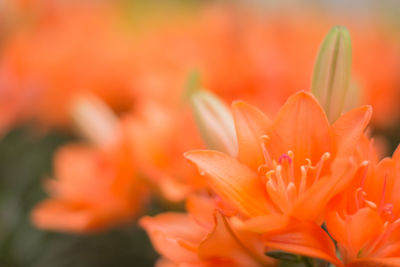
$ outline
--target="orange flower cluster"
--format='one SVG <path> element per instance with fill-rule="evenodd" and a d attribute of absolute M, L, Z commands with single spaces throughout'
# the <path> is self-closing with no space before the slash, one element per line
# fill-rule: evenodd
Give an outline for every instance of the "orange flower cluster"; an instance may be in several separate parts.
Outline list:
<path fill-rule="evenodd" d="M 50 196 L 32 211 L 32 221 L 38 228 L 75 233 L 92 233 L 135 221 L 143 212 L 152 193 L 172 202 L 186 201 L 187 213 L 169 212 L 139 219 L 139 223 L 147 232 L 155 248 L 162 256 L 156 266 L 238 266 L 277 266 L 282 258 L 315 266 L 320 262 L 339 266 L 400 266 L 400 176 L 400 150 L 391 157 L 379 161 L 372 139 L 365 131 L 370 121 L 379 126 L 390 124 L 398 98 L 396 68 L 398 54 L 378 33 L 355 31 L 353 77 L 346 89 L 336 86 L 347 79 L 346 37 L 342 28 L 330 36 L 334 41 L 321 48 L 315 75 L 322 75 L 325 92 L 298 91 L 310 87 L 311 67 L 317 45 L 330 22 L 325 20 L 319 27 L 312 27 L 319 18 L 305 19 L 298 27 L 274 18 L 267 20 L 245 13 L 213 7 L 197 15 L 197 19 L 179 27 L 180 19 L 132 37 L 115 21 L 116 11 L 102 6 L 97 9 L 72 4 L 65 7 L 49 6 L 32 25 L 14 29 L 3 44 L 0 64 L 0 109 L 0 130 L 4 131 L 16 123 L 33 120 L 50 127 L 73 126 L 89 142 L 65 145 L 56 152 L 53 177 L 44 184 Z M 196 69 L 211 92 L 197 88 L 199 84 L 184 86 L 189 73 Z M 331 118 L 326 105 L 343 104 L 339 118 Z M 362 96 L 345 99 L 342 95 L 353 89 L 358 82 Z M 386 66 L 386 70 L 374 68 L 377 61 Z M 371 47 L 378 47 L 381 54 L 371 53 Z M 230 109 L 224 103 L 235 100 Z"/>
<path fill-rule="evenodd" d="M 275 119 L 271 120 L 256 108 L 242 102 L 235 102 L 232 107 L 239 150 L 236 158 L 213 150 L 199 150 L 187 152 L 185 156 L 198 167 L 212 189 L 213 194 L 192 196 L 186 201 L 189 214 L 169 213 L 141 219 L 142 226 L 147 230 L 156 249 L 165 259 L 161 260 L 160 266 L 245 266 L 274 266 L 272 259 L 263 255 L 271 255 L 277 250 L 325 260 L 339 266 L 398 266 L 400 262 L 400 210 L 398 192 L 399 180 L 397 176 L 399 152 L 395 152 L 393 158 L 386 158 L 378 163 L 372 144 L 363 133 L 371 117 L 371 108 L 367 106 L 354 109 L 344 114 L 331 126 L 318 102 L 310 93 L 300 92 L 290 97 L 280 110 Z M 337 257 L 336 248 L 332 238 L 336 241 L 341 257 Z M 329 235 L 321 226 L 324 221 Z"/>

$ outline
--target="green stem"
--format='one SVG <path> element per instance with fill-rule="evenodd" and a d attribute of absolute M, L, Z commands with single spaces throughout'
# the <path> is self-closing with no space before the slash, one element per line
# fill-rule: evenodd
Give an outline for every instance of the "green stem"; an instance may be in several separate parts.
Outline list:
<path fill-rule="evenodd" d="M 310 267 L 314 267 L 313 261 L 309 258 L 304 256 L 302 256 L 302 260 L 305 265 L 305 266 Z"/>

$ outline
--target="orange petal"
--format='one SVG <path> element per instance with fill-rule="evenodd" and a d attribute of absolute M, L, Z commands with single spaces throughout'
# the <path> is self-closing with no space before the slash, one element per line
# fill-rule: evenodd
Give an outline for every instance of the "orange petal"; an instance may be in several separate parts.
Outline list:
<path fill-rule="evenodd" d="M 261 185 L 258 179 L 257 173 L 252 170 L 238 161 L 220 152 L 203 150 L 185 152 L 185 157 L 199 167 L 200 173 L 208 174 L 208 180 L 213 190 L 224 199 L 234 205 L 238 210 L 251 217 L 262 215 L 269 213 L 268 203 L 266 199 L 266 194 Z"/>
<path fill-rule="evenodd" d="M 189 196 L 186 202 L 186 208 L 189 214 L 194 220 L 207 229 L 212 229 L 214 225 L 214 216 L 216 208 L 216 204 L 212 198 L 208 196 L 198 195 L 193 194 Z"/>
<path fill-rule="evenodd" d="M 234 118 L 239 151 L 238 157 L 240 161 L 251 168 L 256 170 L 260 164 L 264 163 L 264 158 L 260 143 L 261 136 L 265 135 L 272 123 L 269 118 L 256 108 L 243 102 L 235 102 L 232 106 L 232 110 Z"/>
<path fill-rule="evenodd" d="M 67 203 L 55 200 L 46 200 L 38 205 L 31 214 L 33 223 L 39 228 L 44 229 L 77 233 L 98 230 L 101 224 L 101 218 L 93 210 L 75 207 Z"/>
<path fill-rule="evenodd" d="M 299 220 L 292 218 L 286 229 L 283 229 L 277 233 L 273 233 L 265 234 L 265 244 L 268 248 L 281 250 L 296 254 L 308 256 L 323 259 L 333 263 L 337 266 L 343 266 L 336 256 L 336 251 L 335 246 L 330 238 L 327 234 L 321 227 L 314 223 L 309 221 Z"/>
<path fill-rule="evenodd" d="M 162 193 L 165 198 L 172 202 L 179 202 L 184 200 L 189 194 L 192 189 L 188 184 L 180 182 L 179 180 L 168 175 L 164 174 L 163 175 L 161 180 L 160 178 L 157 182 Z"/>
<path fill-rule="evenodd" d="M 199 258 L 206 260 L 220 259 L 224 259 L 232 261 L 232 265 L 243 266 L 266 266 L 269 259 L 262 254 L 258 253 L 249 246 L 248 242 L 244 243 L 231 228 L 227 220 L 220 213 L 216 213 L 215 218 L 215 224 L 214 228 L 204 241 L 200 244 L 198 252 Z M 262 244 L 261 240 L 258 241 Z"/>
<path fill-rule="evenodd" d="M 321 222 L 324 215 L 324 209 L 331 198 L 342 190 L 346 185 L 350 183 L 355 176 L 356 169 L 355 165 L 350 162 L 346 159 L 341 159 L 332 163 L 332 174 L 328 176 L 323 177 L 319 180 L 301 196 L 294 206 L 291 213 L 294 217 L 302 219 L 311 220 Z"/>
<path fill-rule="evenodd" d="M 346 156 L 353 150 L 369 122 L 372 114 L 372 108 L 369 106 L 363 106 L 358 108 L 357 108 L 350 111 L 341 116 L 332 126 L 333 132 L 336 140 L 337 148 L 337 156 Z"/>
<path fill-rule="evenodd" d="M 206 235 L 206 231 L 194 222 L 188 215 L 180 213 L 163 213 L 152 218 L 147 216 L 140 219 L 139 223 L 147 232 L 155 249 L 163 256 L 168 259 L 175 262 L 196 261 L 197 259 L 197 248 L 201 241 Z"/>
<path fill-rule="evenodd" d="M 375 237 L 382 232 L 384 223 L 379 214 L 375 211 L 370 208 L 366 207 L 366 208 L 361 209 L 354 214 L 348 217 L 346 223 L 347 230 L 350 234 L 350 242 L 352 250 L 358 253 L 363 247 L 366 243 Z"/>
<path fill-rule="evenodd" d="M 345 222 L 345 220 L 339 216 L 341 215 L 335 211 L 331 211 L 333 212 L 328 212 L 325 220 L 328 231 L 333 238 L 335 240 L 343 246 L 347 247 L 348 243 L 347 234 L 347 230 Z"/>
<path fill-rule="evenodd" d="M 363 259 L 358 259 L 354 260 L 345 266 L 348 267 L 393 267 L 400 266 L 400 258 L 365 258 Z"/>
<path fill-rule="evenodd" d="M 287 146 L 287 150 L 292 150 L 294 153 L 294 161 L 303 165 L 305 159 L 308 158 L 313 162 L 318 162 L 322 154 L 331 150 L 330 132 L 328 120 L 322 108 L 317 101 L 311 94 L 304 92 L 298 92 L 290 97 L 281 109 L 278 114 L 273 127 L 282 140 Z"/>
<path fill-rule="evenodd" d="M 346 218 L 342 218 L 335 212 L 329 213 L 326 220 L 327 227 L 331 235 L 340 245 L 346 249 L 347 258 L 351 259 L 359 256 L 363 257 L 362 253 L 359 255 L 365 244 L 366 244 L 375 238 L 382 232 L 384 223 L 377 212 L 367 207 L 357 211 L 355 214 L 347 216 Z"/>
<path fill-rule="evenodd" d="M 270 215 L 266 215 L 252 218 L 244 222 L 240 227 L 246 230 L 262 234 L 263 233 L 269 233 L 279 231 L 283 229 L 284 228 L 286 228 L 290 221 L 288 217 L 283 215 L 277 214 L 268 214 Z"/>

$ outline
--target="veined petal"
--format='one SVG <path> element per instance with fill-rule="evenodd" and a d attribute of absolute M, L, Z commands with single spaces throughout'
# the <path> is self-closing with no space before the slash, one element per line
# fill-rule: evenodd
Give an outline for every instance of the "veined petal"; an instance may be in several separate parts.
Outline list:
<path fill-rule="evenodd" d="M 298 254 L 318 258 L 326 260 L 338 266 L 343 266 L 336 256 L 336 251 L 335 246 L 330 238 L 322 228 L 313 222 L 303 220 L 299 220 L 292 218 L 287 227 L 276 233 L 265 234 L 265 244 L 268 248 L 281 250 L 296 254 Z"/>
<path fill-rule="evenodd" d="M 349 240 L 346 238 L 348 237 L 347 232 L 345 219 L 343 219 L 337 211 L 329 211 L 326 216 L 325 220 L 328 231 L 333 238 L 335 240 L 343 246 L 347 247 Z"/>
<path fill-rule="evenodd" d="M 274 123 L 273 128 L 287 146 L 287 150 L 292 150 L 295 156 L 294 161 L 298 163 L 301 160 L 300 164 L 304 164 L 304 159 L 308 158 L 313 162 L 318 162 L 322 154 L 331 150 L 331 140 L 329 124 L 325 114 L 322 108 L 317 101 L 311 94 L 304 92 L 298 92 L 289 98 L 279 112 L 277 117 Z"/>
<path fill-rule="evenodd" d="M 400 258 L 365 258 L 363 259 L 358 259 L 354 260 L 345 266 L 348 267 L 393 267 L 400 266 Z"/>
<path fill-rule="evenodd" d="M 356 171 L 356 166 L 346 159 L 342 159 L 332 163 L 332 174 L 322 178 L 316 182 L 313 186 L 302 195 L 293 208 L 291 213 L 293 217 L 304 219 L 322 221 L 325 207 L 331 198 L 342 190 L 344 186 L 351 182 Z"/>
<path fill-rule="evenodd" d="M 192 220 L 188 215 L 180 213 L 166 213 L 151 217 L 143 217 L 138 223 L 145 229 L 149 236 L 155 249 L 162 255 L 168 259 L 176 262 L 193 261 L 197 260 L 197 249 L 199 244 L 206 234 L 206 230 L 203 229 Z"/>
<path fill-rule="evenodd" d="M 211 197 L 207 196 L 192 194 L 187 199 L 186 204 L 186 208 L 190 216 L 198 223 L 207 229 L 212 229 L 214 224 L 214 216 L 216 208 L 216 205 L 214 201 Z"/>
<path fill-rule="evenodd" d="M 354 214 L 349 216 L 348 220 L 346 224 L 347 230 L 350 234 L 350 243 L 353 250 L 358 253 L 368 241 L 377 236 L 383 230 L 384 222 L 381 218 L 377 212 L 368 207 L 361 209 Z"/>
<path fill-rule="evenodd" d="M 230 157 L 223 153 L 215 151 L 199 150 L 185 153 L 185 157 L 199 168 L 200 173 L 208 174 L 207 175 L 209 183 L 215 192 L 221 196 L 221 197 L 234 205 L 241 212 L 250 217 L 268 214 L 270 210 L 265 191 L 260 183 L 256 172 L 255 172 L 235 159 Z"/>
<path fill-rule="evenodd" d="M 260 145 L 260 137 L 268 133 L 267 132 L 272 123 L 270 119 L 259 110 L 256 108 L 243 102 L 238 101 L 238 102 L 233 103 L 232 108 L 238 142 L 239 153 L 238 157 L 241 162 L 253 169 L 257 169 L 263 162 L 264 158 L 262 149 Z"/>
<path fill-rule="evenodd" d="M 209 260 L 221 258 L 225 258 L 230 260 L 239 266 L 251 266 L 255 267 L 262 266 L 267 266 L 269 259 L 262 254 L 257 253 L 253 248 L 248 246 L 250 244 L 242 242 L 229 225 L 229 222 L 219 213 L 215 213 L 215 226 L 211 232 L 200 245 L 198 251 L 199 258 L 206 260 Z M 262 244 L 260 239 L 259 242 Z"/>
<path fill-rule="evenodd" d="M 337 156 L 345 156 L 349 154 L 353 150 L 369 122 L 372 114 L 372 108 L 369 106 L 364 106 L 357 108 L 350 111 L 341 116 L 332 126 L 333 132 L 336 140 L 337 150 Z"/>
<path fill-rule="evenodd" d="M 284 215 L 279 214 L 275 213 L 277 214 L 271 214 L 252 218 L 242 223 L 240 227 L 248 231 L 250 231 L 261 234 L 269 233 L 273 232 L 280 231 L 288 225 L 290 221 L 290 218 Z"/>

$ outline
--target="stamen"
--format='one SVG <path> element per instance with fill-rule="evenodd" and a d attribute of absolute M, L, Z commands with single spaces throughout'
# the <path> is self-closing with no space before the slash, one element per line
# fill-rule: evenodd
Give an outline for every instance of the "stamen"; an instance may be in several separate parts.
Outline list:
<path fill-rule="evenodd" d="M 377 209 L 377 205 L 373 202 L 372 201 L 364 200 L 364 202 L 366 205 L 372 209 L 376 210 Z"/>
<path fill-rule="evenodd" d="M 289 157 L 293 160 L 294 159 L 294 155 L 293 151 L 289 150 L 287 153 Z"/>
<path fill-rule="evenodd" d="M 285 186 L 285 183 L 282 176 L 282 166 L 280 165 L 279 164 L 276 168 L 275 176 L 277 181 L 277 191 L 278 193 L 281 197 L 281 206 L 283 205 L 284 210 L 287 211 L 289 210 L 290 203 L 288 193 Z"/>
<path fill-rule="evenodd" d="M 301 173 L 300 186 L 298 195 L 300 195 L 304 193 L 306 186 L 307 178 L 307 174 L 309 167 L 305 166 L 302 166 L 300 167 Z"/>
<path fill-rule="evenodd" d="M 359 187 L 358 187 L 355 192 L 355 200 L 356 208 L 358 211 L 361 207 L 362 209 L 361 204 L 364 204 L 365 200 L 364 198 L 364 194 L 362 194 L 363 190 L 363 188 Z"/>
<path fill-rule="evenodd" d="M 285 183 L 282 176 L 282 167 L 283 166 L 279 165 L 276 167 L 276 171 L 275 176 L 277 180 L 278 189 L 282 194 L 286 195 L 286 192 Z"/>
<path fill-rule="evenodd" d="M 365 183 L 367 175 L 368 167 L 369 163 L 368 161 L 364 161 L 361 163 L 361 167 L 365 167 L 363 175 L 361 182 L 361 188 L 364 188 Z"/>
<path fill-rule="evenodd" d="M 383 210 L 385 203 L 384 204 L 385 199 L 387 183 L 387 173 L 384 177 L 384 180 L 382 192 L 380 201 L 379 208 L 378 212 L 381 213 Z"/>
<path fill-rule="evenodd" d="M 268 180 L 266 180 L 266 175 L 269 169 L 269 167 L 265 164 L 260 165 L 257 169 L 257 172 L 262 183 L 264 183 Z"/>
<path fill-rule="evenodd" d="M 266 175 L 267 181 L 272 180 L 272 175 L 276 174 L 275 173 L 275 170 L 271 170 L 267 172 Z"/>
<path fill-rule="evenodd" d="M 308 158 L 305 159 L 306 163 L 306 166 L 311 167 L 312 167 L 312 164 L 310 159 Z"/>
<path fill-rule="evenodd" d="M 283 212 L 285 211 L 282 207 L 282 202 L 280 196 L 277 191 L 277 189 L 272 180 L 269 180 L 266 184 L 267 193 L 271 199 L 279 209 Z"/>
<path fill-rule="evenodd" d="M 320 175 L 321 171 L 323 167 L 324 162 L 328 160 L 330 158 L 330 154 L 329 152 L 325 152 L 321 157 L 316 166 L 315 165 L 316 171 L 315 181 L 317 181 Z"/>
<path fill-rule="evenodd" d="M 297 192 L 296 192 L 297 190 L 295 184 L 292 182 L 290 182 L 287 187 L 286 189 L 290 203 L 293 203 L 297 197 Z"/>
<path fill-rule="evenodd" d="M 295 181 L 294 175 L 294 171 L 293 156 L 294 155 L 292 151 L 288 151 L 288 153 L 286 154 L 282 154 L 278 160 L 279 165 L 283 166 L 287 172 L 288 173 L 284 173 L 288 176 L 288 179 L 284 179 L 286 183 Z M 292 156 L 292 157 L 290 156 L 291 154 Z M 287 162 L 287 164 L 284 163 Z"/>
<path fill-rule="evenodd" d="M 273 181 L 271 179 L 269 180 L 268 180 L 266 184 L 267 188 L 271 189 L 272 191 L 277 192 L 277 189 Z"/>

